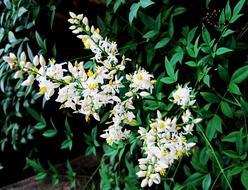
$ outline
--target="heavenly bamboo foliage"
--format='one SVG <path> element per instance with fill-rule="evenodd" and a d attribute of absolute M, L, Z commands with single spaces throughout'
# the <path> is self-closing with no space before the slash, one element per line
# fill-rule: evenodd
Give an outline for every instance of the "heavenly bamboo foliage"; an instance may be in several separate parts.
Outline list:
<path fill-rule="evenodd" d="M 153 183 L 158 184 L 161 182 L 161 176 L 165 174 L 167 169 L 184 154 L 189 155 L 191 148 L 196 144 L 193 142 L 188 142 L 187 137 L 192 134 L 195 125 L 202 120 L 199 118 L 195 118 L 191 108 L 195 106 L 195 95 L 194 90 L 186 85 L 182 86 L 178 85 L 176 89 L 172 94 L 170 101 L 178 111 L 172 117 L 164 117 L 163 113 L 157 110 L 157 118 L 150 121 L 149 126 L 128 130 L 126 126 L 135 124 L 137 119 L 134 113 L 135 109 L 135 100 L 148 96 L 153 92 L 155 81 L 154 76 L 141 67 L 130 74 L 125 74 L 126 62 L 131 60 L 119 54 L 117 47 L 117 43 L 101 36 L 99 29 L 89 25 L 88 19 L 82 14 L 77 15 L 71 12 L 70 13 L 71 18 L 67 21 L 71 24 L 70 28 L 75 35 L 81 40 L 86 48 L 91 50 L 93 54 L 92 60 L 96 67 L 85 71 L 84 62 L 67 62 L 58 64 L 55 60 L 47 60 L 41 55 L 34 56 L 33 60 L 28 60 L 24 51 L 18 58 L 15 54 L 11 53 L 3 58 L 15 72 L 14 78 L 25 78 L 21 86 L 31 86 L 35 81 L 38 82 L 40 94 L 44 94 L 46 100 L 49 100 L 53 94 L 57 96 L 55 101 L 61 103 L 61 108 L 71 108 L 76 113 L 84 114 L 87 121 L 93 116 L 95 120 L 100 121 L 102 111 L 110 106 L 109 119 L 106 123 L 109 126 L 100 137 L 107 139 L 106 140 L 109 145 L 117 144 L 122 141 L 129 138 L 131 133 L 136 134 L 141 141 L 144 157 L 139 159 L 139 170 L 136 175 L 142 178 L 141 187 L 152 186 Z M 119 93 L 123 90 L 126 93 Z"/>

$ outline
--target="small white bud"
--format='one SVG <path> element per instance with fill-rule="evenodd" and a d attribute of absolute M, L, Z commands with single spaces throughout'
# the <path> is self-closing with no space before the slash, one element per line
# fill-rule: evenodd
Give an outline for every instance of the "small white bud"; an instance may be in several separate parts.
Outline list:
<path fill-rule="evenodd" d="M 77 17 L 75 13 L 71 12 L 69 12 L 69 14 L 72 18 L 76 18 Z"/>
<path fill-rule="evenodd" d="M 39 59 L 37 54 L 33 59 L 33 63 L 36 67 L 39 63 Z"/>
<path fill-rule="evenodd" d="M 42 67 L 45 67 L 46 63 L 46 62 L 43 56 L 41 54 L 39 57 L 39 62 Z"/>
<path fill-rule="evenodd" d="M 22 78 L 23 74 L 22 71 L 17 71 L 14 75 L 14 77 L 15 79 Z"/>
<path fill-rule="evenodd" d="M 88 24 L 88 19 L 89 18 L 85 17 L 83 19 L 83 24 L 87 26 Z"/>
<path fill-rule="evenodd" d="M 26 56 L 25 52 L 22 52 L 21 55 L 21 61 L 26 62 Z"/>

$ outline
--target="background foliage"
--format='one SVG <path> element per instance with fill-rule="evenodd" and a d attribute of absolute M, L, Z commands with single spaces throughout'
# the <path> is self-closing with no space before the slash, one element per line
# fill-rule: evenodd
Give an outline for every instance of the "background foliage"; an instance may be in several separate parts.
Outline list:
<path fill-rule="evenodd" d="M 139 102 L 135 109 L 140 126 L 153 117 L 157 109 L 167 113 L 170 109 L 165 101 L 177 84 L 189 83 L 197 92 L 197 101 L 200 107 L 196 112 L 204 121 L 196 127 L 192 141 L 197 143 L 189 157 L 184 157 L 180 160 L 168 171 L 161 184 L 152 188 L 157 189 L 171 189 L 175 190 L 184 189 L 248 189 L 248 166 L 247 155 L 248 147 L 247 124 L 248 109 L 247 90 L 248 67 L 247 52 L 248 45 L 247 36 L 247 17 L 248 5 L 246 0 L 234 1 L 219 1 L 215 0 L 197 1 L 140 0 L 134 1 L 119 0 L 115 1 L 107 0 L 105 14 L 92 19 L 100 28 L 102 34 L 118 42 L 119 50 L 133 61 L 127 67 L 136 68 L 138 64 L 154 74 L 157 81 L 153 95 Z M 140 156 L 140 141 L 132 135 L 127 142 L 115 144 L 111 147 L 102 143 L 99 136 L 104 128 L 103 124 L 104 116 L 100 124 L 94 122 L 90 123 L 90 128 L 85 129 L 81 139 L 75 138 L 78 128 L 77 122 L 71 118 L 73 128 L 65 118 L 60 130 L 52 124 L 45 128 L 51 117 L 42 117 L 44 112 L 36 106 L 34 110 L 29 106 L 36 101 L 38 97 L 31 88 L 27 89 L 20 88 L 21 81 L 15 81 L 7 65 L 1 63 L 0 68 L 1 73 L 0 78 L 2 112 L 1 117 L 2 126 L 1 143 L 3 152 L 6 143 L 10 143 L 15 150 L 19 149 L 20 143 L 24 143 L 33 138 L 33 132 L 38 131 L 40 138 L 55 138 L 58 134 L 61 147 L 55 148 L 60 149 L 72 150 L 75 143 L 80 143 L 83 139 L 88 146 L 84 149 L 85 155 L 96 154 L 98 149 L 104 151 L 98 168 L 101 180 L 100 189 L 140 189 L 140 182 L 136 176 L 137 168 L 137 160 Z M 28 50 L 30 59 L 32 55 L 31 49 L 43 54 L 47 53 L 52 57 L 56 57 L 54 44 L 48 44 L 33 25 L 40 12 L 40 3 L 35 1 L 5 1 L 0 4 L 2 10 L 0 30 L 0 56 L 6 55 L 11 51 L 16 51 L 20 53 L 23 49 Z M 38 159 L 29 156 L 26 163 L 37 171 L 37 179 L 44 179 L 49 173 L 52 177 L 52 184 L 57 185 L 61 176 L 51 163 L 40 163 Z M 68 178 L 72 189 L 76 185 L 75 178 L 78 174 L 72 169 L 69 160 L 66 164 Z M 45 30 L 52 28 L 56 10 L 58 4 L 49 2 L 46 6 L 50 11 L 49 17 L 50 25 Z M 97 172 L 94 172 L 87 182 L 85 188 L 95 188 L 93 177 L 97 177 Z M 34 118 L 33 123 L 22 123 L 24 117 L 30 117 Z M 81 47 L 80 42 L 75 42 L 77 46 Z M 32 35 L 26 36 L 27 31 Z M 87 50 L 82 56 L 87 55 Z M 39 28 L 42 32 L 44 28 Z M 76 56 L 80 56 L 74 52 Z"/>

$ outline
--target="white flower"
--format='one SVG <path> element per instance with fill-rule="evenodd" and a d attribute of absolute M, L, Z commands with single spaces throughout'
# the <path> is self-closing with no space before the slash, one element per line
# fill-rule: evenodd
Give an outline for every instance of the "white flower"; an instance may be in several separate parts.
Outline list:
<path fill-rule="evenodd" d="M 46 100 L 49 100 L 52 95 L 53 95 L 55 91 L 55 90 L 53 89 L 58 88 L 59 85 L 50 81 L 51 80 L 48 80 L 44 77 L 40 77 L 39 80 L 40 93 L 45 95 Z"/>
<path fill-rule="evenodd" d="M 136 90 L 149 90 L 151 92 L 153 88 L 154 81 L 150 80 L 154 77 L 153 76 L 143 69 L 139 68 L 137 72 L 136 70 L 132 76 L 128 75 L 127 75 L 126 79 L 131 81 L 130 88 L 132 88 Z"/>
<path fill-rule="evenodd" d="M 172 93 L 173 99 L 174 99 L 173 102 L 178 105 L 182 106 L 182 108 L 185 108 L 185 106 L 190 106 L 194 104 L 195 102 L 195 100 L 191 100 L 191 94 L 190 94 L 192 90 L 192 89 L 186 86 L 187 87 L 183 87 L 180 85 L 178 85 L 177 90 Z"/>
<path fill-rule="evenodd" d="M 24 77 L 23 76 L 23 72 L 19 70 L 20 71 L 16 71 L 15 75 L 14 73 L 14 78 L 16 79 Z"/>
<path fill-rule="evenodd" d="M 184 113 L 183 112 L 182 119 L 183 123 L 188 123 L 189 121 L 192 117 L 190 110 L 187 109 Z"/>
<path fill-rule="evenodd" d="M 26 80 L 22 82 L 22 86 L 31 86 L 33 83 L 35 79 L 33 75 L 29 75 L 27 79 Z"/>

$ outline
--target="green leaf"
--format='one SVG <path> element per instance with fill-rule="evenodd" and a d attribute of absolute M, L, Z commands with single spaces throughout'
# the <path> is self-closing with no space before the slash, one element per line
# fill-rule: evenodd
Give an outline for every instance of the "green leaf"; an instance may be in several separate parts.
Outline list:
<path fill-rule="evenodd" d="M 229 35 L 234 33 L 236 31 L 234 31 L 230 29 L 226 30 L 222 35 L 222 37 L 227 37 Z"/>
<path fill-rule="evenodd" d="M 57 130 L 55 129 L 50 129 L 46 131 L 45 131 L 42 135 L 49 138 L 53 137 L 57 134 Z"/>
<path fill-rule="evenodd" d="M 4 33 L 5 35 L 4 30 L 5 32 L 4 28 L 1 27 L 0 30 L 0 43 L 4 37 Z"/>
<path fill-rule="evenodd" d="M 185 64 L 191 67 L 197 67 L 197 63 L 193 61 L 188 61 L 186 62 L 185 63 Z"/>
<path fill-rule="evenodd" d="M 154 37 L 160 32 L 156 30 L 152 30 L 143 35 L 143 38 L 145 38 L 149 39 Z"/>
<path fill-rule="evenodd" d="M 140 0 L 139 5 L 143 8 L 145 8 L 153 4 L 154 4 L 154 2 L 150 0 Z"/>
<path fill-rule="evenodd" d="M 235 167 L 231 170 L 230 171 L 228 174 L 231 176 L 237 175 L 238 174 L 242 172 L 243 169 L 244 171 L 244 168 L 240 166 L 236 166 L 238 167 Z"/>
<path fill-rule="evenodd" d="M 37 123 L 34 127 L 35 129 L 40 130 L 45 128 L 46 126 L 47 125 L 42 122 Z"/>
<path fill-rule="evenodd" d="M 176 77 L 175 76 L 175 74 L 174 69 L 172 65 L 168 59 L 169 58 L 165 57 L 165 66 L 167 74 L 172 78 Z"/>
<path fill-rule="evenodd" d="M 228 90 L 232 93 L 237 95 L 241 95 L 241 92 L 237 84 L 236 84 L 232 82 L 230 82 L 228 86 Z"/>
<path fill-rule="evenodd" d="M 243 82 L 244 80 L 248 78 L 248 65 L 247 65 L 245 66 L 244 66 L 240 68 L 234 72 L 231 78 L 231 82 L 234 83 L 238 84 L 239 83 Z"/>
<path fill-rule="evenodd" d="M 213 93 L 209 92 L 202 92 L 200 93 L 201 95 L 207 102 L 212 103 L 216 103 L 220 102 L 220 100 L 218 96 Z"/>
<path fill-rule="evenodd" d="M 198 172 L 197 172 L 193 174 L 188 177 L 184 183 L 185 184 L 194 185 L 195 186 L 199 184 L 200 184 L 200 183 L 204 177 L 204 175 Z"/>
<path fill-rule="evenodd" d="M 211 178 L 210 174 L 207 174 L 204 178 L 202 182 L 202 189 L 204 190 L 208 190 L 210 188 L 211 184 Z"/>
<path fill-rule="evenodd" d="M 167 27 L 169 27 L 168 32 L 170 38 L 173 38 L 174 32 L 174 28 L 173 17 L 171 17 L 169 22 L 169 26 Z"/>
<path fill-rule="evenodd" d="M 230 3 L 228 0 L 225 8 L 225 17 L 228 21 L 230 19 L 232 14 L 231 10 Z"/>
<path fill-rule="evenodd" d="M 39 46 L 43 49 L 45 49 L 45 45 L 41 37 L 37 31 L 35 33 L 36 40 Z"/>
<path fill-rule="evenodd" d="M 246 1 L 247 0 L 239 0 L 235 7 L 234 6 L 233 12 L 233 16 L 234 16 L 238 15 L 241 10 L 242 9 L 244 4 Z"/>
<path fill-rule="evenodd" d="M 222 133 L 222 121 L 220 117 L 216 114 L 214 116 L 210 121 L 210 125 L 213 125 L 216 129 L 218 131 Z"/>
<path fill-rule="evenodd" d="M 195 35 L 195 33 L 197 29 L 197 27 L 195 27 L 188 33 L 187 38 L 187 42 L 190 43 L 193 39 Z"/>
<path fill-rule="evenodd" d="M 174 78 L 168 77 L 163 77 L 165 78 L 161 78 L 160 81 L 166 84 L 171 84 L 176 82 Z"/>
<path fill-rule="evenodd" d="M 29 10 L 25 9 L 27 8 L 21 7 L 18 9 L 18 17 L 20 17 Z"/>
<path fill-rule="evenodd" d="M 218 66 L 218 71 L 220 78 L 224 81 L 229 81 L 229 74 L 227 69 L 225 68 L 220 64 Z"/>
<path fill-rule="evenodd" d="M 209 121 L 207 125 L 206 134 L 210 141 L 212 140 L 215 135 L 216 131 L 218 131 L 222 133 L 222 129 L 221 118 L 216 114 L 214 114 L 214 115 L 210 121 Z"/>
<path fill-rule="evenodd" d="M 72 140 L 70 139 L 66 139 L 66 141 L 65 139 L 61 145 L 61 149 L 67 149 L 67 147 L 70 151 L 72 148 Z"/>
<path fill-rule="evenodd" d="M 163 47 L 167 45 L 170 40 L 170 38 L 163 38 L 158 42 L 157 43 L 154 48 L 154 49 L 158 49 Z"/>
<path fill-rule="evenodd" d="M 236 142 L 239 135 L 240 131 L 235 131 L 230 133 L 221 140 L 224 142 Z"/>
<path fill-rule="evenodd" d="M 208 124 L 206 128 L 206 131 L 205 131 L 207 138 L 208 136 L 209 141 L 211 141 L 215 135 L 216 133 L 216 128 L 209 123 L 211 122 L 208 122 Z"/>
<path fill-rule="evenodd" d="M 217 49 L 216 54 L 217 56 L 220 55 L 233 51 L 233 50 L 225 47 L 221 47 Z"/>
<path fill-rule="evenodd" d="M 223 114 L 228 117 L 231 118 L 233 118 L 233 112 L 231 108 L 227 102 L 223 101 L 221 101 L 220 106 Z"/>
<path fill-rule="evenodd" d="M 10 43 L 13 43 L 17 41 L 17 40 L 13 32 L 11 31 L 9 31 L 8 34 L 8 39 Z"/>
<path fill-rule="evenodd" d="M 133 20 L 137 15 L 137 13 L 140 7 L 140 4 L 139 3 L 135 3 L 131 5 L 133 6 L 130 7 L 129 18 L 129 22 L 131 26 L 132 24 Z"/>
<path fill-rule="evenodd" d="M 224 150 L 221 152 L 230 158 L 236 159 L 240 158 L 240 155 L 236 152 L 232 150 Z"/>
<path fill-rule="evenodd" d="M 209 33 L 207 29 L 205 28 L 207 27 L 204 27 L 202 33 L 202 37 L 204 42 L 208 45 L 210 44 L 211 40 L 210 34 Z"/>
<path fill-rule="evenodd" d="M 27 112 L 37 121 L 40 122 L 42 122 L 42 119 L 38 112 L 33 109 L 29 107 L 26 107 Z"/>
<path fill-rule="evenodd" d="M 47 174 L 48 173 L 43 172 L 39 172 L 35 177 L 36 180 L 42 180 L 46 178 Z"/>
<path fill-rule="evenodd" d="M 206 84 L 210 89 L 210 79 L 209 75 L 205 75 L 203 78 L 203 80 L 204 84 Z"/>
<path fill-rule="evenodd" d="M 139 15 L 143 24 L 148 28 L 150 29 L 154 29 L 155 23 L 154 19 L 150 16 L 142 12 L 139 12 Z"/>

